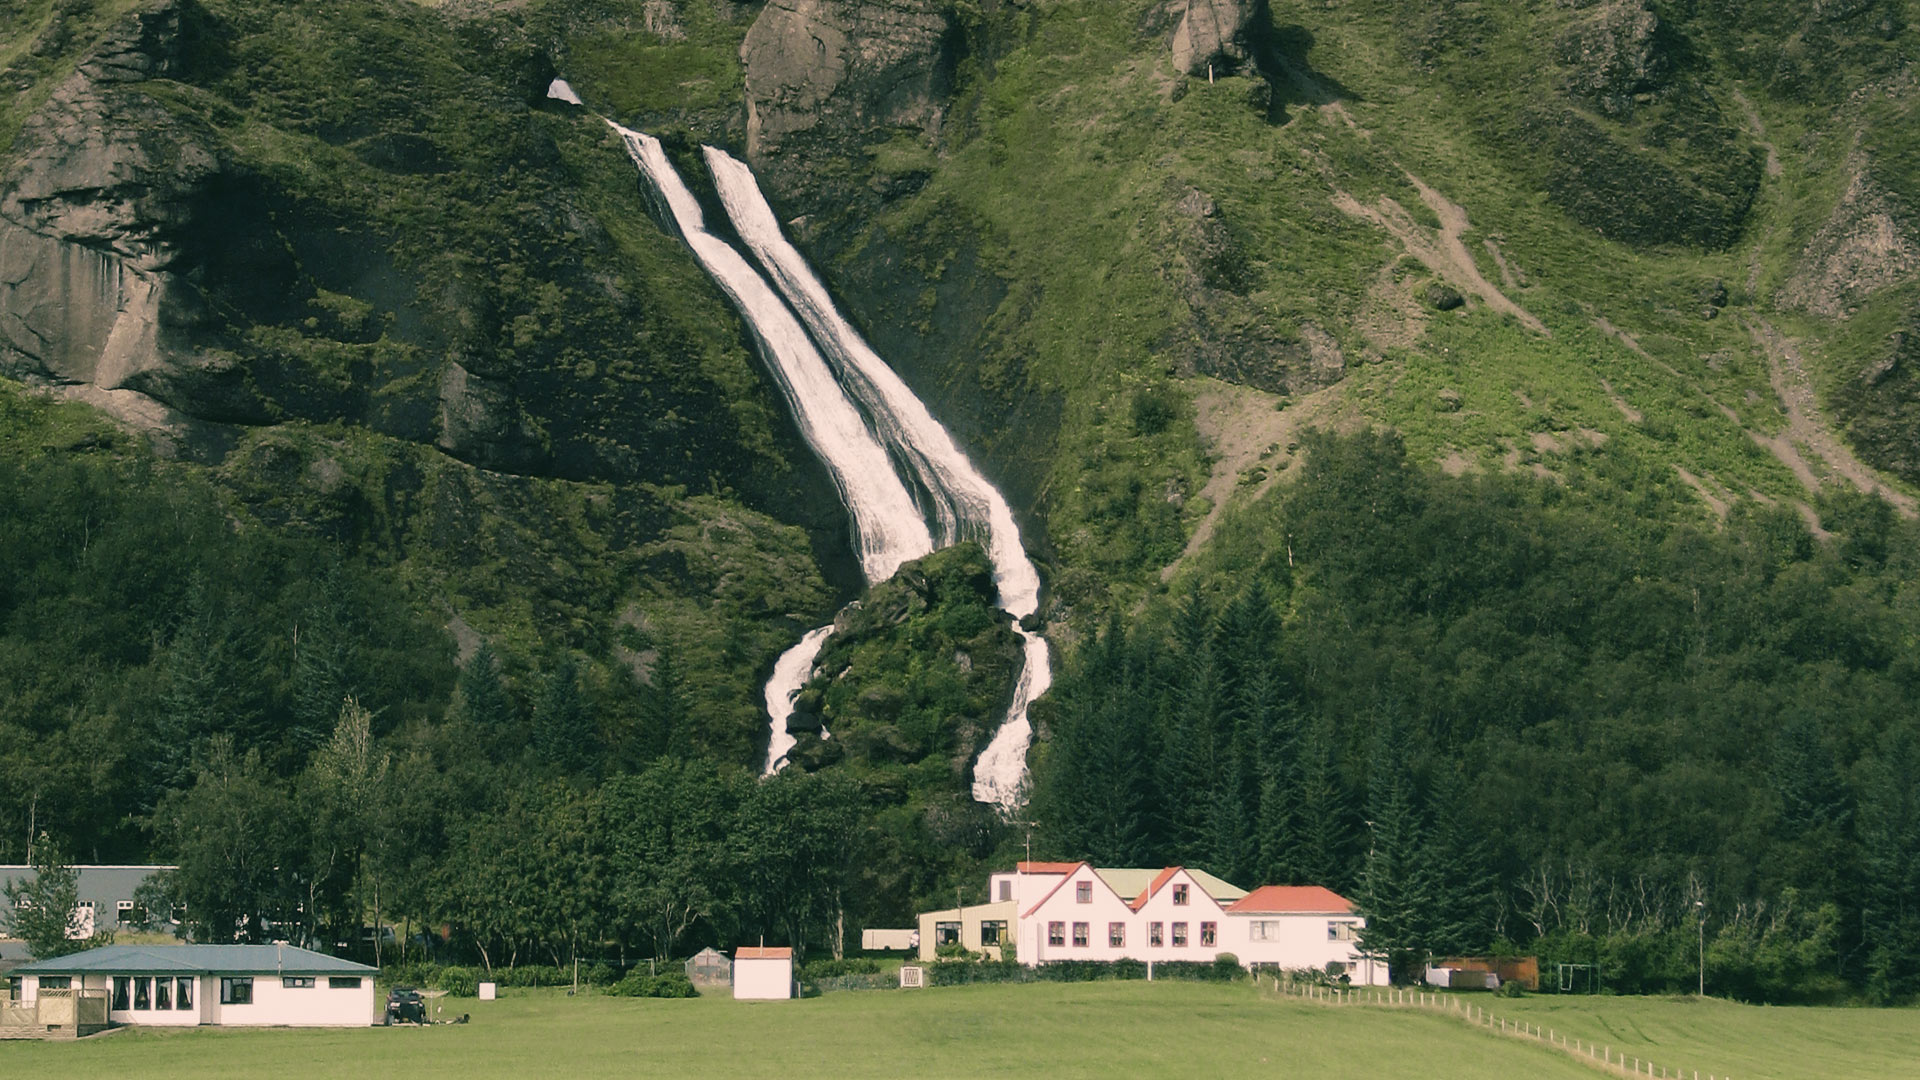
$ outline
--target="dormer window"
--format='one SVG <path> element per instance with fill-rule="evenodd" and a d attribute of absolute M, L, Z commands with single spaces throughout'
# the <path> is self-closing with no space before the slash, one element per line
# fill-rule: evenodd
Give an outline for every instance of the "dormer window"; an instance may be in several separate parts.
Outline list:
<path fill-rule="evenodd" d="M 1184 906 L 1188 905 L 1190 897 L 1188 884 L 1174 884 L 1172 892 L 1172 903 L 1177 906 Z"/>
<path fill-rule="evenodd" d="M 1091 904 L 1093 891 L 1091 882 L 1082 881 L 1076 883 L 1075 892 L 1076 902 L 1082 904 Z"/>

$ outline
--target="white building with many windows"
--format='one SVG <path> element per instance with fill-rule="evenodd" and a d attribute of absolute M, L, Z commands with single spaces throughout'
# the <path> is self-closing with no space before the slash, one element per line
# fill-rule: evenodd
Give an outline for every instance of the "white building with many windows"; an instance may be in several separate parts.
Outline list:
<path fill-rule="evenodd" d="M 100 997 L 107 1001 L 107 1018 L 112 1025 L 193 1026 L 368 1026 L 375 1022 L 375 968 L 289 945 L 112 945 L 21 966 L 9 974 L 19 980 L 18 999 L 21 1006 L 35 1006 L 40 998 Z"/>
<path fill-rule="evenodd" d="M 961 945 L 996 959 L 1008 942 L 1018 960 L 1029 965 L 1065 960 L 1211 961 L 1228 953 L 1246 967 L 1310 968 L 1373 986 L 1386 983 L 1386 965 L 1361 953 L 1356 932 L 1365 923 L 1345 898 L 1319 886 L 1264 886 L 1251 893 L 1203 871 L 1187 868 L 1096 868 L 1086 863 L 1021 862 L 1014 870 L 989 877 L 989 903 L 921 915 L 920 957 L 932 961 L 942 945 Z"/>

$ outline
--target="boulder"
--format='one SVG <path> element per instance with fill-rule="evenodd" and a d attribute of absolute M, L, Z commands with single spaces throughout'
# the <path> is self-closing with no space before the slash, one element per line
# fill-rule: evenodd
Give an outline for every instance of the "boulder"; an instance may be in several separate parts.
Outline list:
<path fill-rule="evenodd" d="M 1566 67 L 1560 85 L 1566 94 L 1610 116 L 1625 116 L 1633 110 L 1637 96 L 1657 90 L 1667 67 L 1659 42 L 1660 22 L 1641 0 L 1610 0 L 1579 16 L 1561 34 L 1556 42 L 1557 59 Z"/>
<path fill-rule="evenodd" d="M 1236 70 L 1253 56 L 1250 39 L 1256 19 L 1265 13 L 1265 0 L 1187 0 L 1172 39 L 1173 60 L 1177 69 L 1188 74 L 1199 76 L 1228 74 Z"/>

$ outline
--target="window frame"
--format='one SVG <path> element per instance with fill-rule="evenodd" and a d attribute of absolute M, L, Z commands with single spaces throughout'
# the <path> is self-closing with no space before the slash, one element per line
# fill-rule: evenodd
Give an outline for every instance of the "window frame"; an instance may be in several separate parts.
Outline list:
<path fill-rule="evenodd" d="M 221 977 L 220 996 L 220 1004 L 224 1006 L 251 1006 L 254 1002 L 253 987 L 254 979 L 250 976 Z"/>
<path fill-rule="evenodd" d="M 1199 943 L 1202 948 L 1216 948 L 1218 944 L 1218 924 L 1214 921 L 1202 921 L 1199 925 Z"/>
<path fill-rule="evenodd" d="M 1175 883 L 1172 888 L 1172 905 L 1177 906 L 1189 906 L 1191 897 L 1189 884 L 1184 883 Z"/>
<path fill-rule="evenodd" d="M 41 990 L 72 990 L 72 975 L 53 975 L 51 976 L 41 976 L 37 983 L 37 988 Z"/>
<path fill-rule="evenodd" d="M 174 978 L 166 976 L 158 976 L 154 978 L 153 993 L 153 1003 L 154 1011 L 173 1011 L 172 991 L 174 983 Z"/>
<path fill-rule="evenodd" d="M 1007 920 L 983 920 L 980 924 L 980 943 L 982 947 L 1001 945 L 1006 940 L 1008 924 Z M 991 940 L 988 938 L 991 932 Z"/>
<path fill-rule="evenodd" d="M 1280 925 L 1279 920 L 1269 920 L 1255 919 L 1249 921 L 1249 941 L 1275 941 L 1280 940 Z"/>
<path fill-rule="evenodd" d="M 1075 903 L 1080 904 L 1091 904 L 1093 897 L 1093 885 L 1091 881 L 1080 881 L 1075 883 Z"/>
<path fill-rule="evenodd" d="M 1184 921 L 1176 921 L 1171 924 L 1170 938 L 1172 947 L 1177 948 L 1187 947 L 1189 942 L 1188 933 L 1188 923 Z"/>
<path fill-rule="evenodd" d="M 1072 939 L 1074 948 L 1089 948 L 1091 940 L 1090 922 L 1076 921 L 1072 925 Z"/>
<path fill-rule="evenodd" d="M 316 980 L 314 976 L 309 975 L 305 976 L 282 976 L 281 983 L 283 989 L 310 989 L 315 988 Z"/>
<path fill-rule="evenodd" d="M 963 945 L 964 939 L 964 925 L 962 921 L 936 921 L 934 925 L 934 943 L 936 948 L 951 945 Z"/>
<path fill-rule="evenodd" d="M 1148 943 L 1150 948 L 1164 947 L 1165 937 L 1165 923 L 1160 921 L 1151 921 L 1149 925 Z"/>
<path fill-rule="evenodd" d="M 132 1011 L 153 1011 L 153 976 L 140 976 L 133 979 L 132 988 Z"/>
<path fill-rule="evenodd" d="M 112 976 L 110 1007 L 110 1011 L 131 1011 L 131 976 Z M 41 981 L 41 987 L 46 989 L 44 976 Z"/>
<path fill-rule="evenodd" d="M 175 983 L 174 1007 L 177 1012 L 195 1008 L 194 1002 L 197 991 L 197 979 L 192 976 L 176 976 Z"/>
<path fill-rule="evenodd" d="M 1329 920 L 1327 932 L 1327 941 L 1357 941 L 1358 923 L 1353 921 Z"/>
<path fill-rule="evenodd" d="M 1126 923 L 1122 921 L 1111 921 L 1109 925 L 1108 943 L 1110 948 L 1123 949 L 1126 943 Z"/>
<path fill-rule="evenodd" d="M 1066 937 L 1066 923 L 1062 921 L 1049 921 L 1047 928 L 1047 942 L 1050 947 L 1065 947 Z"/>

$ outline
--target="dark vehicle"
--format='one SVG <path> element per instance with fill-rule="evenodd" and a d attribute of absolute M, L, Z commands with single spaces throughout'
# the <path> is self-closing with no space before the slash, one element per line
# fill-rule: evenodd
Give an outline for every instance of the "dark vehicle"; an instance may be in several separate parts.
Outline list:
<path fill-rule="evenodd" d="M 425 1005 L 421 996 L 414 988 L 396 987 L 391 989 L 388 996 L 384 1022 L 388 1025 L 403 1023 L 422 1024 L 426 1022 Z"/>

